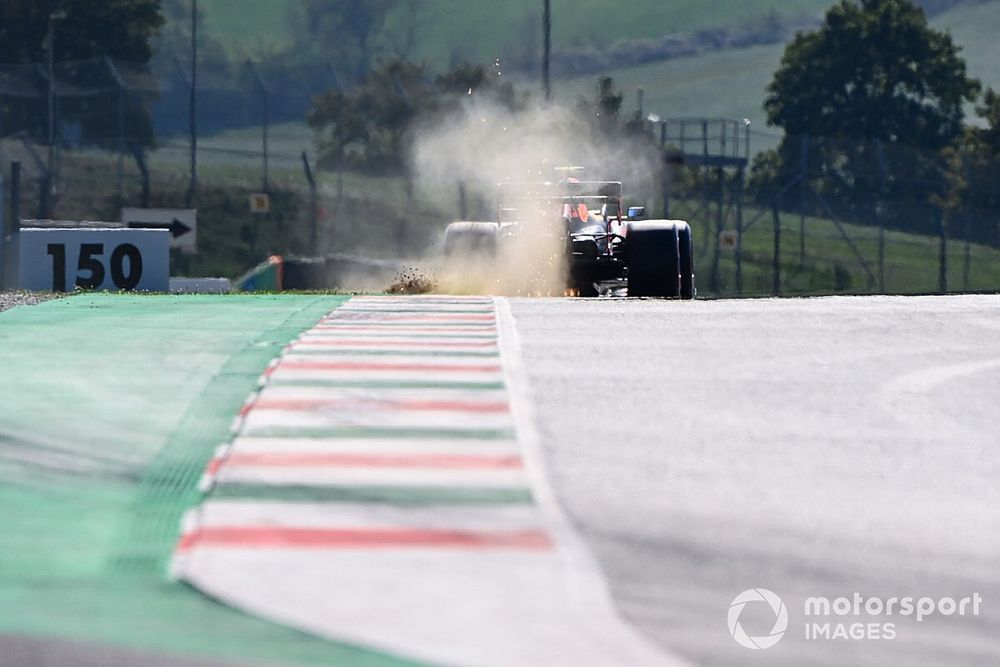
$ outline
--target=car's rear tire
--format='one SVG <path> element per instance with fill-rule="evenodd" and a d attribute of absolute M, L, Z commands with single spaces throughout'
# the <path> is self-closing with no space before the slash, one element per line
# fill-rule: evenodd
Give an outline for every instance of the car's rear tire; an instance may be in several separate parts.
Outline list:
<path fill-rule="evenodd" d="M 679 233 L 678 227 L 673 222 L 658 221 L 629 223 L 626 235 L 628 266 L 627 290 L 630 297 L 660 297 L 675 298 L 681 295 L 681 259 Z"/>
<path fill-rule="evenodd" d="M 680 298 L 687 300 L 694 299 L 696 293 L 695 276 L 693 260 L 694 251 L 693 246 L 693 234 L 689 224 L 677 222 L 680 259 Z"/>
<path fill-rule="evenodd" d="M 448 225 L 445 233 L 444 252 L 446 259 L 462 259 L 493 258 L 497 255 L 498 235 L 499 226 L 493 223 L 479 222 L 458 222 Z"/>

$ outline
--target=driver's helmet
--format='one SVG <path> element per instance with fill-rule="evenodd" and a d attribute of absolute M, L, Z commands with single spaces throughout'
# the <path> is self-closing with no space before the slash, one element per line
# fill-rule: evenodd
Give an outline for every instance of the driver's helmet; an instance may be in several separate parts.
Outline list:
<path fill-rule="evenodd" d="M 585 222 L 589 220 L 589 211 L 585 203 L 577 201 L 575 197 L 581 190 L 581 182 L 576 177 L 566 177 L 558 182 L 568 193 L 571 198 L 563 207 L 563 217 L 570 221 L 576 221 Z"/>

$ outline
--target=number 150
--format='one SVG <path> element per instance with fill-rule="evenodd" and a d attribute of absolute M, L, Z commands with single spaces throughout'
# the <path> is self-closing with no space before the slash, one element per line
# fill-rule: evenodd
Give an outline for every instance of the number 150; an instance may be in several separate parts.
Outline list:
<path fill-rule="evenodd" d="M 142 257 L 138 247 L 127 243 L 115 247 L 111 254 L 109 265 L 112 283 L 120 290 L 132 290 L 139 284 L 142 274 Z M 96 243 L 85 243 L 80 245 L 75 282 L 75 287 L 83 289 L 95 289 L 104 283 L 107 273 L 102 256 L 104 252 L 104 244 Z M 66 244 L 48 244 L 46 253 L 52 257 L 52 291 L 63 292 L 67 291 L 66 278 Z M 128 261 L 126 273 L 126 258 Z"/>

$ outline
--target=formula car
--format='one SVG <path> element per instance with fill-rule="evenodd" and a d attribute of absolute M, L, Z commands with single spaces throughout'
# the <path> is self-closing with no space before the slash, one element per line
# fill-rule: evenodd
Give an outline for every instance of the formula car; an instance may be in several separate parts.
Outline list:
<path fill-rule="evenodd" d="M 562 273 L 569 293 L 579 296 L 597 296 L 603 291 L 625 288 L 629 297 L 660 297 L 693 299 L 696 293 L 693 260 L 692 229 L 686 222 L 674 220 L 648 220 L 643 206 L 623 210 L 621 181 L 581 181 L 571 176 L 552 182 L 499 184 L 496 222 L 453 222 L 445 230 L 444 249 L 446 259 L 472 258 L 471 270 L 490 270 L 488 259 L 507 253 L 524 254 L 526 263 L 532 259 L 526 249 L 533 243 L 559 248 L 566 255 Z"/>

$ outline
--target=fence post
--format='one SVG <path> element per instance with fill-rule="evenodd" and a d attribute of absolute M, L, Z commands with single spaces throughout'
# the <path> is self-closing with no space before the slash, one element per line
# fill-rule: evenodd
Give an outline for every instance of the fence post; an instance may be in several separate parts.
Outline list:
<path fill-rule="evenodd" d="M 810 134 L 802 135 L 800 150 L 799 179 L 800 177 L 799 192 L 800 232 L 799 247 L 799 269 L 804 268 L 804 263 L 806 236 L 805 228 L 806 206 L 808 180 L 807 175 L 810 144 Z"/>
<path fill-rule="evenodd" d="M 10 231 L 11 235 L 18 233 L 20 228 L 20 193 L 21 171 L 21 165 L 20 161 L 13 161 L 11 164 L 11 185 L 10 208 Z"/>
<path fill-rule="evenodd" d="M 188 208 L 192 207 L 198 186 L 197 167 L 198 134 L 197 125 L 197 92 L 198 70 L 198 45 L 197 40 L 198 18 L 198 7 L 197 0 L 191 0 L 191 73 L 189 79 L 189 121 L 190 143 L 190 168 L 189 185 L 185 201 Z"/>
<path fill-rule="evenodd" d="M 713 261 L 711 281 L 711 286 L 712 291 L 717 293 L 720 291 L 719 278 L 721 255 L 721 250 L 719 246 L 721 236 L 725 228 L 725 219 L 726 215 L 725 206 L 725 172 L 723 167 L 719 166 L 716 171 L 718 180 L 717 212 L 716 219 L 715 251 Z"/>
<path fill-rule="evenodd" d="M 124 81 L 120 76 L 112 61 L 108 57 L 104 57 L 104 61 L 119 90 L 118 111 L 118 159 L 117 172 L 119 198 L 124 202 L 124 164 L 126 145 L 126 119 L 127 89 Z"/>
<path fill-rule="evenodd" d="M 781 222 L 777 199 L 772 201 L 772 209 L 774 224 L 773 276 L 773 292 L 774 296 L 781 296 L 781 269 L 780 265 L 781 243 Z"/>
<path fill-rule="evenodd" d="M 6 239 L 7 235 L 6 230 L 6 216 L 4 212 L 5 203 L 4 198 L 5 192 L 3 175 L 0 171 L 0 289 L 5 289 L 5 257 L 7 244 Z"/>
<path fill-rule="evenodd" d="M 666 220 L 670 218 L 670 199 L 669 184 L 671 164 L 666 148 L 668 132 L 667 120 L 661 120 L 660 125 L 660 153 L 662 162 L 661 191 L 663 211 L 663 216 Z"/>
<path fill-rule="evenodd" d="M 135 142 L 129 142 L 129 146 L 132 152 L 141 176 L 142 185 L 141 204 L 142 208 L 148 208 L 150 204 L 151 191 L 150 190 L 150 176 L 148 166 L 145 159 L 144 149 Z"/>
<path fill-rule="evenodd" d="M 19 286 L 19 242 L 20 220 L 20 199 L 21 165 L 20 161 L 12 161 L 11 166 L 10 203 L 10 215 L 9 232 L 7 245 L 10 252 L 5 258 L 13 261 L 4 263 L 5 279 L 5 286 L 9 288 L 13 286 Z"/>
<path fill-rule="evenodd" d="M 317 186 L 313 172 L 309 161 L 307 151 L 302 151 L 302 159 L 306 177 L 309 185 L 310 193 L 310 246 L 314 253 L 318 246 L 318 201 Z"/>
<path fill-rule="evenodd" d="M 969 292 L 971 288 L 971 240 L 974 227 L 974 221 L 975 187 L 970 161 L 967 154 L 963 154 L 962 158 L 966 182 L 968 190 L 966 195 L 964 223 L 964 234 L 965 240 L 963 270 L 963 291 Z"/>
<path fill-rule="evenodd" d="M 940 293 L 945 294 L 948 292 L 948 285 L 947 272 L 948 268 L 947 259 L 948 242 L 947 229 L 944 218 L 940 210 L 936 206 L 933 210 L 937 223 L 940 237 L 939 254 L 939 269 L 938 288 Z"/>
<path fill-rule="evenodd" d="M 464 181 L 459 181 L 458 186 L 458 195 L 459 217 L 463 221 L 468 219 L 468 209 L 466 187 Z"/>
<path fill-rule="evenodd" d="M 880 293 L 885 293 L 885 275 L 884 271 L 885 259 L 885 221 L 880 209 L 882 202 L 886 194 L 886 177 L 887 171 L 884 150 L 881 140 L 876 140 L 876 147 L 878 163 L 879 181 L 879 191 L 880 201 L 875 201 L 874 211 L 876 216 L 878 228 L 878 255 L 877 259 L 878 263 L 878 289 Z"/>
<path fill-rule="evenodd" d="M 736 294 L 741 296 L 743 287 L 742 276 L 742 253 L 743 219 L 743 202 L 745 183 L 745 169 L 741 166 L 738 173 L 738 187 L 736 207 L 736 229 L 737 237 L 735 253 L 736 251 Z"/>
<path fill-rule="evenodd" d="M 971 211 L 965 218 L 964 232 L 965 238 L 963 262 L 963 291 L 967 292 L 971 291 L 971 238 L 972 228 Z"/>
<path fill-rule="evenodd" d="M 269 163 L 268 128 L 269 124 L 268 103 L 268 92 L 253 62 L 247 58 L 246 64 L 253 78 L 261 96 L 262 126 L 263 171 L 263 189 L 266 193 L 269 189 Z"/>

